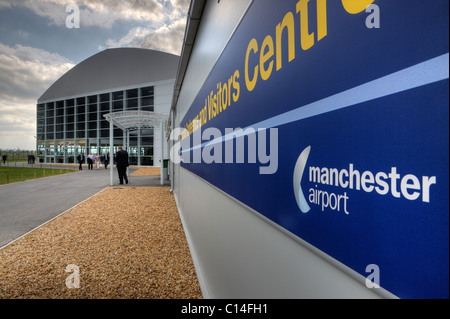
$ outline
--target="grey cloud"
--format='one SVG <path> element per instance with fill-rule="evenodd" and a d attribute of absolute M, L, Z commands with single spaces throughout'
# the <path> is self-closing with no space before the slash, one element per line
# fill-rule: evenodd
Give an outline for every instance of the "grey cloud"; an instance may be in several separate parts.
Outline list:
<path fill-rule="evenodd" d="M 106 43 L 109 48 L 120 47 L 138 47 L 158 50 L 179 55 L 181 51 L 184 35 L 186 19 L 180 19 L 169 25 L 164 25 L 158 29 L 154 29 L 139 27 L 131 29 L 127 35 L 118 41 L 110 39 Z"/>
<path fill-rule="evenodd" d="M 179 20 L 175 23 L 167 27 L 160 28 L 154 32 L 147 34 L 145 38 L 140 42 L 139 46 L 145 48 L 156 49 L 180 55 L 185 29 L 185 25 L 186 21 L 184 20 Z"/>
<path fill-rule="evenodd" d="M 43 50 L 18 45 L 13 48 L 0 44 L 0 95 L 9 99 L 37 99 L 49 85 L 66 72 L 74 65 L 71 62 L 57 54 L 47 52 Z"/>

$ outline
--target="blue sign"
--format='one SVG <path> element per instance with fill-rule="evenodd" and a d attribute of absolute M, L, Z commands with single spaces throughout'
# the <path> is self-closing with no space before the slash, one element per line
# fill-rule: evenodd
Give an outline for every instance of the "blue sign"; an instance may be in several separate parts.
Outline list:
<path fill-rule="evenodd" d="M 181 165 L 365 277 L 367 265 L 377 265 L 380 272 L 380 286 L 402 298 L 449 298 L 449 292 L 449 84 L 448 1 L 390 0 L 333 1 L 319 0 L 281 1 L 259 0 L 253 2 L 182 122 Z"/>

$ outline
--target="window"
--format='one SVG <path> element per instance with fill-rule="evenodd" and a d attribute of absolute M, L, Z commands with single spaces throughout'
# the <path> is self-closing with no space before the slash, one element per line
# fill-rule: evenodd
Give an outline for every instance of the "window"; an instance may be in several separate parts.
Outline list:
<path fill-rule="evenodd" d="M 96 121 L 97 119 L 97 114 L 96 112 L 94 113 L 89 113 L 88 116 L 89 121 Z"/>
<path fill-rule="evenodd" d="M 153 156 L 153 147 L 141 147 L 141 155 L 144 156 Z"/>
<path fill-rule="evenodd" d="M 144 136 L 153 136 L 153 133 L 154 129 L 152 128 L 148 128 L 144 129 L 141 129 L 141 135 Z"/>
<path fill-rule="evenodd" d="M 63 124 L 64 122 L 64 117 L 56 117 L 56 124 Z"/>
<path fill-rule="evenodd" d="M 152 97 L 145 97 L 141 98 L 141 105 L 144 106 L 153 105 L 154 103 L 154 98 Z"/>
<path fill-rule="evenodd" d="M 110 103 L 108 102 L 103 102 L 105 103 L 101 103 L 100 106 L 100 111 L 104 112 L 109 113 L 110 109 Z"/>
<path fill-rule="evenodd" d="M 141 88 L 141 95 L 142 97 L 147 96 L 153 96 L 154 94 L 154 87 L 152 86 L 148 87 Z"/>
<path fill-rule="evenodd" d="M 56 127 L 56 132 L 59 133 L 64 131 L 64 124 L 57 124 Z"/>
<path fill-rule="evenodd" d="M 45 104 L 39 104 L 37 107 L 37 118 L 39 119 L 43 119 L 45 116 Z"/>
<path fill-rule="evenodd" d="M 96 113 L 98 109 L 97 104 L 90 104 L 89 107 L 89 113 Z"/>
<path fill-rule="evenodd" d="M 84 122 L 85 120 L 85 114 L 78 114 L 77 117 L 77 122 Z"/>
<path fill-rule="evenodd" d="M 73 115 L 75 111 L 74 102 L 75 102 L 74 99 L 71 99 L 66 101 L 66 116 L 67 114 L 69 115 Z"/>
<path fill-rule="evenodd" d="M 47 118 L 50 117 L 54 117 L 54 103 L 48 103 L 47 106 Z"/>
<path fill-rule="evenodd" d="M 130 89 L 132 90 L 128 90 L 126 91 L 127 95 L 127 99 L 133 98 L 137 98 L 138 96 L 138 89 Z"/>
<path fill-rule="evenodd" d="M 142 137 L 141 140 L 141 145 L 149 146 L 153 146 L 153 137 Z"/>
<path fill-rule="evenodd" d="M 84 113 L 86 112 L 86 106 L 84 105 L 78 105 L 77 109 L 78 108 L 77 114 Z"/>
<path fill-rule="evenodd" d="M 124 95 L 123 91 L 116 91 L 118 92 L 114 92 L 112 93 L 113 99 L 114 100 L 123 100 L 124 96 Z"/>
<path fill-rule="evenodd" d="M 153 166 L 153 157 L 141 157 L 141 165 L 144 165 Z"/>
<path fill-rule="evenodd" d="M 100 137 L 104 138 L 108 138 L 109 136 L 109 130 L 100 130 Z"/>
<path fill-rule="evenodd" d="M 57 116 L 61 116 L 64 115 L 64 101 L 59 101 L 57 102 L 56 103 L 56 114 Z"/>
<path fill-rule="evenodd" d="M 91 104 L 97 103 L 97 95 L 91 95 L 93 96 L 89 96 L 88 99 L 88 103 Z"/>
<path fill-rule="evenodd" d="M 104 94 L 101 94 L 100 97 L 100 102 L 109 102 L 110 98 L 110 94 L 108 93 Z"/>
<path fill-rule="evenodd" d="M 66 116 L 66 123 L 74 123 L 75 116 L 73 115 L 70 115 Z"/>
<path fill-rule="evenodd" d="M 93 130 L 95 129 L 96 131 L 97 127 L 97 122 L 88 122 L 88 126 L 89 130 Z"/>
<path fill-rule="evenodd" d="M 119 138 L 123 136 L 123 131 L 120 129 L 114 129 L 113 135 L 114 133 L 114 138 Z"/>
<path fill-rule="evenodd" d="M 123 109 L 123 101 L 121 100 L 119 101 L 114 101 L 113 104 L 113 112 L 120 111 L 124 110 Z"/>
<path fill-rule="evenodd" d="M 141 88 L 141 110 L 146 111 L 154 111 L 154 87 L 152 86 L 148 87 Z"/>
<path fill-rule="evenodd" d="M 105 120 L 101 120 L 103 121 L 100 121 L 100 127 L 103 129 L 109 129 L 110 124 L 109 123 L 109 122 Z"/>
<path fill-rule="evenodd" d="M 153 112 L 154 110 L 154 106 L 142 106 L 141 109 L 143 111 L 149 111 Z"/>
<path fill-rule="evenodd" d="M 134 99 L 128 99 L 127 102 L 127 110 L 138 110 L 138 99 L 136 98 L 132 98 Z"/>

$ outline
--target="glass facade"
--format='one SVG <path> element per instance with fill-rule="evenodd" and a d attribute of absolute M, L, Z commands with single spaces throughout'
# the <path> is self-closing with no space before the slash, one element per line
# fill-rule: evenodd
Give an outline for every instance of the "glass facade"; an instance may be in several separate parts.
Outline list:
<path fill-rule="evenodd" d="M 102 115 L 113 112 L 138 110 L 154 112 L 154 86 L 136 88 L 54 101 L 37 104 L 37 160 L 42 163 L 76 163 L 76 157 L 81 153 L 88 155 L 89 153 L 102 155 L 109 151 L 109 123 Z M 134 131 L 129 134 L 130 143 L 129 152 L 131 165 L 148 165 L 153 166 L 154 162 L 153 154 L 154 138 L 153 129 L 142 129 Z M 125 145 L 124 132 L 118 128 L 114 128 L 114 153 L 119 146 Z"/>

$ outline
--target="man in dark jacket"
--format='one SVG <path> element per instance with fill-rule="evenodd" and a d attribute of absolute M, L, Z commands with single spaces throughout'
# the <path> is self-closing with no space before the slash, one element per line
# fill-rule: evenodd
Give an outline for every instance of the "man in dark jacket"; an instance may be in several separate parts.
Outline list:
<path fill-rule="evenodd" d="M 77 156 L 77 159 L 79 163 L 79 170 L 82 170 L 82 165 L 84 164 L 85 160 L 84 154 L 82 152 L 81 154 Z"/>
<path fill-rule="evenodd" d="M 106 170 L 109 163 L 109 153 L 106 152 L 103 157 L 103 160 L 104 164 Z"/>
<path fill-rule="evenodd" d="M 128 155 L 127 151 L 123 150 L 122 147 L 118 147 L 118 151 L 116 154 L 116 164 L 118 172 L 120 185 L 124 183 L 123 182 L 124 178 L 127 185 L 128 183 L 128 178 L 126 172 L 126 170 L 129 165 L 128 159 Z"/>

